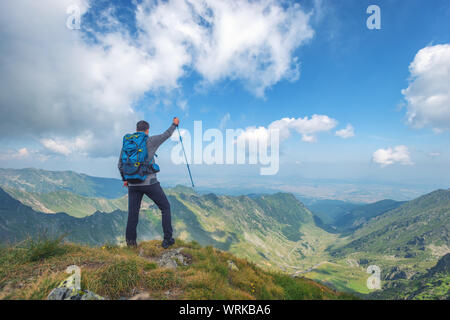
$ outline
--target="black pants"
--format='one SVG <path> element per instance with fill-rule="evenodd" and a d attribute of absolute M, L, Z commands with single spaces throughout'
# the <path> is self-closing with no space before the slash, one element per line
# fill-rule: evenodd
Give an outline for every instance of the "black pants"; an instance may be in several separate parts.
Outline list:
<path fill-rule="evenodd" d="M 136 242 L 137 236 L 137 227 L 141 202 L 144 194 L 148 196 L 158 207 L 162 213 L 162 226 L 164 234 L 164 239 L 168 240 L 172 238 L 171 214 L 170 205 L 164 192 L 159 182 L 154 184 L 142 186 L 132 186 L 128 187 L 128 219 L 126 231 L 126 239 L 127 243 L 132 243 Z"/>

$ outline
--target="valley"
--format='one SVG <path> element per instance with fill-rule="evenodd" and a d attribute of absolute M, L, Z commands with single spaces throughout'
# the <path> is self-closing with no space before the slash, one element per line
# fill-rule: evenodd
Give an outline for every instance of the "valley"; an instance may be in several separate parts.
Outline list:
<path fill-rule="evenodd" d="M 307 207 L 292 194 L 283 193 L 231 196 L 210 193 L 199 194 L 190 188 L 178 186 L 165 189 L 172 208 L 175 236 L 182 241 L 195 241 L 204 246 L 210 245 L 252 262 L 267 270 L 280 271 L 298 277 L 304 277 L 319 281 L 338 290 L 352 293 L 364 298 L 425 298 L 433 295 L 419 291 L 427 289 L 420 284 L 429 278 L 439 284 L 434 297 L 446 298 L 445 289 L 448 285 L 448 276 L 429 272 L 450 250 L 449 230 L 450 224 L 450 190 L 438 190 L 409 201 L 384 200 L 370 204 L 345 203 L 333 200 Z M 21 241 L 29 237 L 38 237 L 42 234 L 57 236 L 65 235 L 69 241 L 98 246 L 107 243 L 124 244 L 124 229 L 127 217 L 127 198 L 119 180 L 96 178 L 69 172 L 59 173 L 33 169 L 29 172 L 2 169 L 0 183 L 0 239 L 2 243 Z M 159 239 L 162 233 L 160 212 L 148 198 L 143 203 L 138 231 L 140 241 Z M 366 270 L 369 265 L 380 266 L 383 291 L 369 290 L 365 284 L 369 275 Z M 408 282 L 416 283 L 416 291 L 408 295 L 399 293 L 397 288 L 404 288 Z"/>

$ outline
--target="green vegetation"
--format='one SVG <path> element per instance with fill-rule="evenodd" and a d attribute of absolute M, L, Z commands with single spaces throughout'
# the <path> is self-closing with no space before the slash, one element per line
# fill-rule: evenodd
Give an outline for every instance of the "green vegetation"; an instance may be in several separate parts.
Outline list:
<path fill-rule="evenodd" d="M 416 275 L 411 280 L 400 280 L 388 282 L 383 291 L 375 292 L 368 296 L 373 299 L 406 299 L 429 300 L 450 300 L 450 252 L 440 259 L 436 265 L 424 273 Z"/>
<path fill-rule="evenodd" d="M 266 267 L 279 270 L 279 266 L 294 266 L 298 268 L 308 267 L 320 260 L 327 244 L 335 241 L 337 236 L 329 234 L 315 225 L 311 212 L 292 195 L 282 193 L 253 197 L 241 196 L 237 197 L 195 194 L 192 189 L 180 187 L 166 190 L 172 208 L 174 229 L 178 238 L 189 241 L 196 240 L 202 245 L 210 245 L 233 253 L 242 258 L 248 259 Z M 123 243 L 124 230 L 128 214 L 120 209 L 109 213 L 97 212 L 82 218 L 75 218 L 64 213 L 52 214 L 44 214 L 24 205 L 25 200 L 17 201 L 10 196 L 28 194 L 8 189 L 8 193 L 0 191 L 0 203 L 5 203 L 4 209 L 0 208 L 0 225 L 4 230 L 0 236 L 1 241 L 20 241 L 30 236 L 33 237 L 45 231 L 52 236 L 58 236 L 62 233 L 67 234 L 67 239 L 76 242 L 97 245 L 104 243 Z M 102 203 L 103 208 L 114 207 L 113 203 L 126 209 L 126 198 L 112 199 L 89 199 L 63 191 L 59 191 L 49 194 L 33 194 L 34 199 L 39 198 L 40 204 L 48 197 L 56 196 L 52 201 L 63 206 L 68 202 L 68 207 L 77 207 L 79 211 L 86 206 Z M 144 204 L 138 228 L 139 240 L 153 239 L 161 235 L 161 216 L 155 205 L 148 202 Z"/>
<path fill-rule="evenodd" d="M 291 194 L 283 193 L 268 195 L 234 196 L 200 195 L 190 188 L 179 186 L 166 190 L 172 209 L 172 219 L 176 238 L 185 241 L 194 241 L 203 246 L 212 246 L 249 261 L 269 272 L 282 272 L 300 275 L 318 281 L 334 288 L 371 298 L 422 299 L 446 297 L 449 279 L 443 275 L 427 272 L 441 257 L 450 252 L 450 238 L 448 232 L 450 221 L 450 190 L 439 190 L 405 203 L 387 200 L 365 205 L 358 205 L 334 200 L 317 203 L 322 218 L 331 220 L 324 223 Z M 115 246 L 122 244 L 127 217 L 127 200 L 123 189 L 114 187 L 121 181 L 89 177 L 71 172 L 48 172 L 34 169 L 16 170 L 0 170 L 0 184 L 6 192 L 0 189 L 0 243 L 17 243 L 29 238 L 36 239 L 43 232 L 54 238 L 66 233 L 68 241 L 92 245 L 110 244 L 107 251 L 121 250 Z M 138 228 L 139 242 L 161 237 L 161 215 L 151 200 L 144 200 Z M 156 279 L 147 279 L 146 285 L 156 289 L 160 277 L 169 286 L 178 281 L 177 273 L 159 274 L 153 264 L 141 265 L 137 262 L 137 268 L 153 274 Z M 29 240 L 26 246 L 33 247 L 35 252 L 32 256 L 35 261 L 55 259 L 47 254 L 58 251 L 57 241 L 44 244 L 40 240 L 34 243 Z M 383 291 L 369 292 L 366 285 L 368 275 L 364 270 L 373 263 L 381 268 Z M 53 284 L 60 276 L 53 273 L 40 279 L 40 288 Z M 214 280 L 212 275 L 197 275 L 191 286 Z M 113 286 L 128 290 L 126 284 L 135 285 L 132 278 L 126 278 Z M 220 263 L 214 271 L 223 277 L 230 271 Z M 100 274 L 92 275 L 91 287 L 100 286 Z M 270 290 L 260 292 L 260 297 L 278 295 Z M 161 254 L 157 247 L 141 247 L 152 256 L 151 249 Z M 102 276 L 106 277 L 114 271 L 103 266 Z M 118 260 L 112 266 L 127 269 Z M 205 289 L 201 296 L 213 295 Z M 130 260 L 127 268 L 134 268 L 134 263 Z M 192 290 L 192 296 L 198 295 L 199 290 Z M 212 260 L 207 270 L 216 263 Z M 108 184 L 114 190 L 109 193 Z M 191 292 L 187 286 L 183 292 Z M 298 296 L 291 291 L 290 296 Z M 229 294 L 223 291 L 224 298 Z M 67 254 L 60 250 L 62 256 Z"/>
<path fill-rule="evenodd" d="M 112 199 L 123 196 L 126 192 L 122 187 L 122 183 L 119 179 L 103 178 L 89 176 L 84 174 L 80 174 L 72 171 L 48 171 L 34 168 L 20 169 L 6 169 L 0 168 L 0 186 L 24 191 L 38 193 L 45 193 L 59 191 L 67 191 L 79 195 L 87 197 L 96 197 Z"/>
<path fill-rule="evenodd" d="M 448 233 L 448 227 L 450 224 L 450 190 L 438 190 L 406 203 L 393 210 L 387 212 L 372 219 L 354 232 L 351 236 L 348 244 L 340 248 L 336 248 L 331 250 L 334 255 L 339 256 L 347 255 L 353 252 L 365 252 L 370 254 L 391 255 L 398 257 L 412 258 L 425 255 L 426 247 L 430 245 L 441 246 L 447 246 L 450 241 L 450 237 Z"/>
<path fill-rule="evenodd" d="M 375 217 L 379 216 L 402 205 L 405 202 L 396 201 L 387 199 L 381 201 L 375 202 L 370 204 L 362 205 L 345 212 L 341 215 L 334 221 L 333 226 L 339 231 L 344 233 L 348 233 L 353 231 L 362 226 L 371 219 Z"/>
<path fill-rule="evenodd" d="M 92 198 L 83 196 L 67 191 L 57 191 L 45 193 L 38 193 L 3 187 L 4 190 L 14 198 L 36 211 L 47 213 L 54 213 L 63 212 L 73 217 L 82 218 L 93 214 L 98 211 L 110 213 L 117 210 L 126 211 L 127 209 L 127 200 L 126 196 L 115 199 L 97 198 Z M 148 203 L 146 202 L 144 206 Z"/>
<path fill-rule="evenodd" d="M 45 237 L 40 237 L 36 240 L 31 238 L 25 241 L 26 252 L 27 254 L 23 256 L 29 261 L 33 262 L 34 261 L 39 261 L 53 256 L 62 255 L 66 252 L 66 248 L 60 244 L 63 237 L 53 239 L 43 236 Z"/>
<path fill-rule="evenodd" d="M 305 204 L 311 212 L 318 216 L 323 223 L 330 226 L 334 226 L 335 221 L 340 217 L 346 213 L 362 205 L 344 201 L 327 199 L 321 200 L 313 200 L 305 199 Z"/>
<path fill-rule="evenodd" d="M 305 277 L 315 280 L 342 291 L 367 294 L 372 291 L 367 288 L 366 281 L 369 276 L 362 267 L 350 266 L 343 263 L 335 263 L 327 262 L 315 268 L 310 272 L 304 274 Z"/>
<path fill-rule="evenodd" d="M 54 238 L 63 235 L 70 241 L 88 244 L 119 243 L 123 240 L 125 227 L 127 219 L 127 213 L 122 211 L 115 211 L 111 213 L 105 213 L 99 212 L 84 218 L 78 218 L 72 217 L 64 213 L 52 214 L 47 214 L 35 211 L 14 199 L 0 188 L 0 227 L 2 231 L 0 234 L 0 241 L 4 243 L 13 243 L 22 241 L 28 238 L 37 239 L 39 235 L 44 234 Z M 158 234 L 157 228 L 149 218 L 148 223 L 144 215 L 142 221 L 138 228 L 139 233 L 142 238 L 155 238 Z"/>
<path fill-rule="evenodd" d="M 355 299 L 352 295 L 337 292 L 311 280 L 300 278 L 292 278 L 285 274 L 266 271 L 246 260 L 237 258 L 231 254 L 212 247 L 201 247 L 198 243 L 176 240 L 175 248 L 181 248 L 181 253 L 189 259 L 189 265 L 181 265 L 174 269 L 158 267 L 157 261 L 166 250 L 162 249 L 159 241 L 151 241 L 140 243 L 137 249 L 122 248 L 115 246 L 90 247 L 54 240 L 53 253 L 47 241 L 35 242 L 34 247 L 26 246 L 14 246 L 0 248 L 0 299 L 45 299 L 52 289 L 67 276 L 65 269 L 70 265 L 78 265 L 81 269 L 81 285 L 83 289 L 92 291 L 109 299 L 131 298 L 137 294 L 145 294 L 146 299 L 327 299 Z M 37 259 L 20 258 L 32 256 L 36 247 L 46 248 L 46 254 Z M 229 261 L 233 261 L 237 269 L 229 269 Z"/>

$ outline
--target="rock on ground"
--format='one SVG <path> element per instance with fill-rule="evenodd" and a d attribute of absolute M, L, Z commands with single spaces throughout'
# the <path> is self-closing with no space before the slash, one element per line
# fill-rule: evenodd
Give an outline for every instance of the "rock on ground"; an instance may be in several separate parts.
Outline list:
<path fill-rule="evenodd" d="M 159 258 L 157 262 L 160 267 L 171 268 L 177 268 L 178 265 L 183 265 L 185 266 L 190 264 L 191 262 L 191 258 L 187 255 L 182 253 L 181 250 L 185 248 L 181 247 L 182 248 L 172 249 L 162 254 L 160 258 Z"/>
<path fill-rule="evenodd" d="M 104 298 L 90 291 L 86 290 L 74 290 L 70 288 L 64 287 L 57 287 L 51 291 L 47 298 L 47 300 L 104 300 Z"/>
<path fill-rule="evenodd" d="M 239 269 L 236 265 L 232 260 L 228 260 L 228 265 L 229 269 L 235 271 L 239 271 Z"/>

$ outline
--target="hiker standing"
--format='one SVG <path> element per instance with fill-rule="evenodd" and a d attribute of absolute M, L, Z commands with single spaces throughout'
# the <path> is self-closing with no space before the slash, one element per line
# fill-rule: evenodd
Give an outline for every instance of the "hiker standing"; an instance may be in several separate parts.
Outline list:
<path fill-rule="evenodd" d="M 159 135 L 149 136 L 149 123 L 143 120 L 138 122 L 136 126 L 136 133 L 125 135 L 123 139 L 123 147 L 120 156 L 118 166 L 125 187 L 128 187 L 128 220 L 126 230 L 126 241 L 127 245 L 133 247 L 137 246 L 137 227 L 140 208 L 142 199 L 144 194 L 148 196 L 158 207 L 162 213 L 162 225 L 164 236 L 162 245 L 165 249 L 174 244 L 174 240 L 172 236 L 171 213 L 170 205 L 165 194 L 158 181 L 156 175 L 159 171 L 159 167 L 155 162 L 156 151 L 162 143 L 166 141 L 173 133 L 179 123 L 179 119 L 175 117 L 171 126 L 163 133 Z"/>

